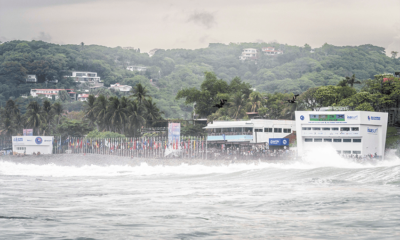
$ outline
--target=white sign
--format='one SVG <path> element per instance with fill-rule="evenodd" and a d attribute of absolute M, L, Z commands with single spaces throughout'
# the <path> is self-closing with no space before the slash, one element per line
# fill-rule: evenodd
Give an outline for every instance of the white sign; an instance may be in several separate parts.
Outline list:
<path fill-rule="evenodd" d="M 53 140 L 53 136 L 13 136 L 12 139 L 13 144 L 18 145 L 29 145 L 44 146 L 48 146 L 52 145 Z"/>
<path fill-rule="evenodd" d="M 368 134 L 370 134 L 377 135 L 378 131 L 378 128 L 369 128 L 368 126 L 367 130 Z"/>

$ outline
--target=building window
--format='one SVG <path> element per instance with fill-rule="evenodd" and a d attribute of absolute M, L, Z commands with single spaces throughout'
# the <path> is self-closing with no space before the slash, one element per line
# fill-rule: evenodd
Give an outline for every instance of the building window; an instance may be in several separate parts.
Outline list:
<path fill-rule="evenodd" d="M 291 129 L 283 129 L 284 133 L 291 133 Z"/>
<path fill-rule="evenodd" d="M 353 127 L 352 126 L 351 131 L 359 131 L 359 127 Z"/>
<path fill-rule="evenodd" d="M 324 139 L 324 142 L 332 142 L 332 139 Z"/>
<path fill-rule="evenodd" d="M 315 137 L 314 142 L 322 142 L 322 138 L 316 138 Z"/>
<path fill-rule="evenodd" d="M 258 132 L 263 132 L 263 130 L 261 129 L 256 129 L 253 131 Z"/>
<path fill-rule="evenodd" d="M 342 139 L 333 139 L 333 142 L 342 142 Z"/>
<path fill-rule="evenodd" d="M 282 128 L 274 128 L 274 133 L 282 133 Z"/>
<path fill-rule="evenodd" d="M 343 154 L 351 154 L 351 151 L 343 151 Z"/>
<path fill-rule="evenodd" d="M 353 151 L 353 154 L 361 154 L 361 151 Z"/>
<path fill-rule="evenodd" d="M 361 139 L 353 139 L 353 142 L 360 143 L 361 143 Z"/>
<path fill-rule="evenodd" d="M 330 128 L 322 128 L 323 131 L 330 131 Z"/>
<path fill-rule="evenodd" d="M 244 128 L 245 132 L 253 132 L 253 128 Z"/>
<path fill-rule="evenodd" d="M 341 130 L 339 131 L 350 131 L 350 128 L 348 127 L 343 127 L 339 129 Z"/>
<path fill-rule="evenodd" d="M 311 129 L 313 130 L 320 131 L 321 129 L 322 128 L 318 128 L 314 127 L 314 128 Z"/>
<path fill-rule="evenodd" d="M 343 139 L 343 142 L 351 142 L 351 139 Z"/>
<path fill-rule="evenodd" d="M 264 128 L 264 132 L 273 132 L 273 129 L 271 128 Z"/>
<path fill-rule="evenodd" d="M 331 129 L 333 130 L 331 131 L 338 131 L 340 129 L 336 127 Z"/>
<path fill-rule="evenodd" d="M 234 128 L 234 132 L 240 132 L 238 133 L 242 132 L 242 128 Z"/>
<path fill-rule="evenodd" d="M 305 142 L 312 142 L 312 138 L 305 138 Z"/>
<path fill-rule="evenodd" d="M 336 151 L 338 152 L 336 153 L 341 154 L 341 151 L 339 150 Z"/>

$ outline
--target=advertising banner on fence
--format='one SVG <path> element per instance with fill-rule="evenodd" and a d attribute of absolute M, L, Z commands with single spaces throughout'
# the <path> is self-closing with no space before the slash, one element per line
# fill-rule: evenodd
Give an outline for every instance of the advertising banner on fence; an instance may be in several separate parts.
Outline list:
<path fill-rule="evenodd" d="M 287 138 L 270 138 L 269 141 L 269 146 L 288 146 L 289 144 L 289 139 Z"/>
<path fill-rule="evenodd" d="M 180 142 L 180 123 L 169 123 L 168 126 L 168 145 L 171 149 L 172 147 L 173 146 L 178 146 Z"/>
<path fill-rule="evenodd" d="M 23 129 L 23 136 L 33 136 L 33 129 Z"/>

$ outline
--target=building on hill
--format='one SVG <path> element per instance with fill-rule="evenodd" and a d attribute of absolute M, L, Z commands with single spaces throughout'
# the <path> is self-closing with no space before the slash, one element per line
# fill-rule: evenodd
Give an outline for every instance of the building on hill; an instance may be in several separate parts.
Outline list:
<path fill-rule="evenodd" d="M 114 83 L 116 84 L 111 84 L 109 88 L 110 89 L 119 90 L 121 92 L 129 92 L 132 88 L 132 86 L 126 85 L 121 85 L 118 83 Z"/>
<path fill-rule="evenodd" d="M 257 58 L 257 49 L 253 48 L 245 48 L 244 50 L 243 48 L 242 55 L 238 58 L 243 61 L 248 60 L 256 60 Z"/>
<path fill-rule="evenodd" d="M 52 99 L 54 95 L 55 100 L 56 99 L 60 98 L 59 97 L 58 95 L 60 91 L 61 91 L 65 90 L 69 95 L 71 99 L 71 100 L 75 101 L 76 99 L 76 94 L 74 91 L 74 89 L 31 89 L 30 93 L 32 97 L 36 97 L 43 96 L 47 98 Z"/>
<path fill-rule="evenodd" d="M 87 101 L 89 96 L 89 94 L 78 94 L 77 99 L 77 101 Z"/>
<path fill-rule="evenodd" d="M 91 72 L 77 71 L 73 71 L 71 76 L 66 76 L 64 77 L 69 77 L 74 79 L 75 82 L 84 83 L 101 83 L 101 81 L 100 77 L 98 77 L 96 72 Z"/>
<path fill-rule="evenodd" d="M 147 71 L 147 67 L 143 66 L 128 66 L 126 69 L 130 71 L 145 72 Z"/>
<path fill-rule="evenodd" d="M 265 55 L 278 55 L 283 54 L 283 51 L 277 50 L 276 51 L 274 47 L 264 47 L 263 46 L 262 51 Z"/>
<path fill-rule="evenodd" d="M 26 82 L 29 83 L 37 83 L 37 77 L 38 76 L 34 75 L 29 74 L 28 76 L 27 74 Z"/>

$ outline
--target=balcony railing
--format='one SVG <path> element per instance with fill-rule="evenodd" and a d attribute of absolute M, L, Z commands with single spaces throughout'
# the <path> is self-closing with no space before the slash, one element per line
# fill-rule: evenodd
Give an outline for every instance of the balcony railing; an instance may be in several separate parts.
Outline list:
<path fill-rule="evenodd" d="M 253 135 L 253 132 L 228 132 L 216 133 L 212 132 L 207 134 L 210 136 L 222 136 L 224 133 L 226 136 L 231 135 Z"/>

